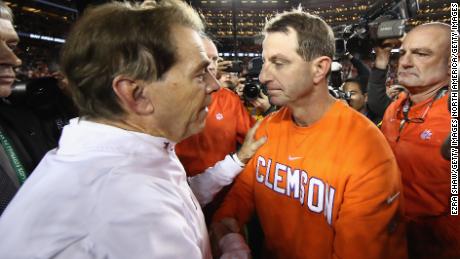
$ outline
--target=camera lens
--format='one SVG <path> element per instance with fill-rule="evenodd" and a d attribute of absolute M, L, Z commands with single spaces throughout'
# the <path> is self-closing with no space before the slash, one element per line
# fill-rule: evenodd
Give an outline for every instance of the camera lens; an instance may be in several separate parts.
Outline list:
<path fill-rule="evenodd" d="M 258 97 L 259 97 L 260 92 L 260 88 L 257 84 L 251 83 L 249 83 L 245 85 L 243 89 L 243 96 L 248 100 L 252 100 L 257 98 Z"/>

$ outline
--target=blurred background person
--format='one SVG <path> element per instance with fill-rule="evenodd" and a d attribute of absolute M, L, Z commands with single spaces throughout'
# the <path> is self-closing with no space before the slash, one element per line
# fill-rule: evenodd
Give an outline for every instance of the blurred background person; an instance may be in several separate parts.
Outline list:
<path fill-rule="evenodd" d="M 367 104 L 367 84 L 363 84 L 363 80 L 358 79 L 354 78 L 350 78 L 345 80 L 342 86 L 343 91 L 348 94 L 349 99 L 347 100 L 350 106 L 354 109 L 358 111 L 368 118 L 376 124 L 380 122 L 382 118 L 378 116 L 368 109 Z"/>

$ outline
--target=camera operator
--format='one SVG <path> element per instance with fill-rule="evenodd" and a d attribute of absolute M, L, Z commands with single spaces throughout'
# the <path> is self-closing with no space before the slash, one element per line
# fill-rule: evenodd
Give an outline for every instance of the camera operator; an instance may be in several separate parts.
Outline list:
<path fill-rule="evenodd" d="M 396 90 L 399 88 L 395 88 L 388 92 L 386 88 L 385 83 L 387 79 L 388 71 L 388 66 L 390 62 L 391 52 L 392 49 L 401 46 L 401 39 L 388 39 L 383 42 L 381 46 L 377 46 L 374 48 L 375 54 L 375 59 L 374 66 L 371 72 L 368 83 L 367 87 L 368 93 L 368 106 L 370 110 L 378 116 L 383 118 L 385 111 L 389 105 L 393 100 L 394 97 L 389 96 L 390 93 L 395 92 L 392 90 Z"/>
<path fill-rule="evenodd" d="M 365 86 L 367 86 L 368 81 L 370 73 L 370 70 L 368 66 L 360 59 L 356 57 L 350 53 L 346 53 L 345 57 L 349 60 L 353 67 L 356 69 L 357 73 L 356 75 L 351 75 L 351 77 L 356 79 L 360 81 L 360 85 Z"/>
<path fill-rule="evenodd" d="M 450 115 L 447 109 L 448 91 L 450 80 L 450 26 L 442 23 L 429 23 L 418 26 L 411 30 L 403 40 L 400 50 L 400 55 L 398 69 L 398 82 L 407 89 L 408 93 L 402 92 L 396 101 L 391 102 L 385 93 L 385 80 L 386 70 L 389 60 L 389 51 L 390 47 L 378 49 L 375 65 L 370 77 L 369 88 L 369 100 L 372 93 L 378 93 L 381 101 L 388 107 L 378 107 L 386 112 L 382 123 L 382 131 L 392 147 L 402 174 L 409 252 L 411 258 L 460 258 L 460 217 L 450 216 L 450 165 L 441 155 L 439 149 L 449 133 Z M 382 50 L 383 54 L 378 53 Z"/>

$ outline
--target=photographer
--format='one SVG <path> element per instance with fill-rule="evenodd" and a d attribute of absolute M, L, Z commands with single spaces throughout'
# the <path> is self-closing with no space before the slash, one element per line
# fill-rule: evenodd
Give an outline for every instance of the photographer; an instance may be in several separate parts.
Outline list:
<path fill-rule="evenodd" d="M 368 100 L 367 93 L 367 89 L 365 84 L 363 84 L 362 80 L 355 78 L 351 78 L 345 80 L 342 86 L 342 89 L 346 94 L 348 98 L 348 102 L 351 107 L 364 115 L 376 124 L 380 122 L 382 117 L 378 116 L 368 109 L 367 98 Z"/>
<path fill-rule="evenodd" d="M 257 120 L 261 120 L 272 112 L 276 111 L 278 107 L 270 103 L 268 95 L 266 86 L 260 83 L 259 79 L 259 75 L 262 68 L 263 62 L 261 58 L 252 58 L 248 63 L 248 69 L 241 74 L 245 77 L 240 78 L 239 84 L 236 89 L 236 92 L 244 103 L 252 117 Z"/>

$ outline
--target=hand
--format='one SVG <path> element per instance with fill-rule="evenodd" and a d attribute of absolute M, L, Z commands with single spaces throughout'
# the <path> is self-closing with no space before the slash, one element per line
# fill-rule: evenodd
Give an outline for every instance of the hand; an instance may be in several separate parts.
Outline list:
<path fill-rule="evenodd" d="M 387 90 L 387 95 L 391 98 L 389 99 L 393 99 L 398 96 L 400 92 L 405 91 L 406 91 L 404 87 L 399 85 L 391 85 Z"/>
<path fill-rule="evenodd" d="M 213 253 L 213 255 L 220 255 L 221 253 L 219 242 L 225 235 L 232 233 L 239 233 L 240 229 L 239 230 L 238 222 L 233 218 L 225 218 L 218 222 L 213 222 L 210 227 L 209 234 L 211 244 Z"/>
<path fill-rule="evenodd" d="M 246 136 L 243 144 L 236 154 L 238 158 L 242 163 L 246 164 L 252 157 L 259 148 L 266 142 L 267 138 L 268 137 L 264 136 L 255 141 L 254 137 L 255 133 L 262 121 L 258 121 L 248 132 Z"/>
<path fill-rule="evenodd" d="M 245 84 L 246 79 L 240 77 L 238 80 L 238 84 L 235 88 L 235 90 L 236 94 L 241 98 L 239 99 L 244 99 L 243 92 L 243 91 Z"/>
<path fill-rule="evenodd" d="M 379 46 L 375 47 L 374 50 L 376 54 L 375 67 L 379 69 L 385 70 L 389 64 L 391 52 L 392 49 L 400 46 L 401 42 L 399 39 L 387 39 Z"/>
<path fill-rule="evenodd" d="M 219 58 L 217 62 L 217 73 L 218 79 L 219 79 L 222 73 L 226 71 L 225 70 L 232 66 L 232 61 L 226 61 L 221 58 Z"/>
<path fill-rule="evenodd" d="M 266 112 L 271 106 L 268 96 L 266 95 L 261 91 L 259 97 L 255 99 L 250 101 L 250 102 L 253 106 L 254 107 L 262 111 L 262 112 Z"/>
<path fill-rule="evenodd" d="M 220 239 L 219 244 L 220 249 L 222 253 L 221 259 L 251 259 L 251 252 L 242 235 L 238 233 L 229 233 Z"/>

